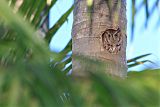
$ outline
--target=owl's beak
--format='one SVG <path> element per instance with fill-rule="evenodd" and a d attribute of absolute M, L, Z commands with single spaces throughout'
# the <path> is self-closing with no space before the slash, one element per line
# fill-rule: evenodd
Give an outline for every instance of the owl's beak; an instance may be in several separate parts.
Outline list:
<path fill-rule="evenodd" d="M 116 49 L 116 47 L 113 47 L 112 51 L 113 53 Z"/>

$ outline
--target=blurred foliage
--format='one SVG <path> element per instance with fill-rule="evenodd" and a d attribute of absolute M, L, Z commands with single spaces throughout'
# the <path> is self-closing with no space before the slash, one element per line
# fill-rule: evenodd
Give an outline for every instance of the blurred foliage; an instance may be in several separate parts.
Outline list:
<path fill-rule="evenodd" d="M 52 0 L 51 4 L 49 6 L 45 0 L 38 1 L 34 0 L 25 0 L 18 6 L 17 0 L 0 0 L 0 107 L 92 107 L 94 106 L 103 107 L 107 106 L 112 107 L 158 107 L 160 96 L 160 88 L 158 84 L 160 75 L 160 70 L 148 70 L 140 72 L 131 72 L 128 74 L 128 78 L 124 80 L 116 78 L 111 78 L 100 72 L 100 68 L 98 72 L 92 72 L 91 68 L 88 72 L 89 76 L 78 80 L 65 75 L 71 70 L 71 64 L 66 67 L 66 63 L 67 64 L 71 62 L 71 55 L 68 53 L 71 52 L 71 40 L 62 52 L 58 53 L 50 52 L 48 45 L 51 38 L 57 31 L 67 19 L 68 15 L 72 12 L 73 6 L 58 20 L 56 24 L 45 33 L 45 38 L 42 38 L 37 31 L 44 23 L 44 21 L 48 14 L 51 7 L 55 5 L 56 0 Z M 136 63 L 137 60 L 141 58 L 150 55 L 147 54 L 128 60 L 128 63 Z M 41 14 L 41 13 L 43 13 L 43 18 Z"/>
<path fill-rule="evenodd" d="M 139 0 L 132 0 L 132 8 L 131 6 L 132 10 L 132 15 L 131 19 L 132 17 L 131 32 L 131 40 L 132 42 L 134 35 L 134 33 L 135 23 L 136 25 L 135 20 L 136 20 L 135 17 L 138 13 L 143 7 L 145 8 L 145 12 L 146 18 L 144 25 L 146 28 L 148 25 L 148 23 L 150 18 L 153 14 L 156 10 L 157 11 L 157 15 L 159 18 L 160 19 L 160 15 L 159 10 L 160 8 L 159 3 L 160 5 L 160 0 L 152 0 L 154 1 L 148 0 L 141 0 L 141 2 L 139 3 L 136 2 Z M 157 26 L 159 26 L 160 22 L 160 20 L 158 20 L 157 23 L 156 27 Z M 149 7 L 150 2 L 153 2 L 153 5 Z"/>
<path fill-rule="evenodd" d="M 143 63 L 149 62 L 153 64 L 154 65 L 155 65 L 157 64 L 149 60 L 145 60 L 139 61 L 141 59 L 150 55 L 152 54 L 143 54 L 145 55 L 141 55 L 131 59 L 127 60 L 128 69 L 129 68 L 134 67 L 138 65 L 145 64 Z"/>

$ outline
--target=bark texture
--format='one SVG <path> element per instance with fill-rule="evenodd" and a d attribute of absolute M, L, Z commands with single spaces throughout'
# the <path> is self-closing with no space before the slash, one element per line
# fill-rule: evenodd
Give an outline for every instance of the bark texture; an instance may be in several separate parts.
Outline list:
<path fill-rule="evenodd" d="M 114 76 L 124 77 L 127 75 L 126 54 L 126 43 L 127 38 L 126 33 L 126 0 L 93 0 L 93 3 L 91 7 L 88 7 L 87 2 L 87 0 L 75 0 L 74 3 L 75 6 L 74 11 L 74 19 L 72 31 L 72 53 L 73 51 L 72 65 L 73 75 L 80 76 L 86 75 L 85 74 L 85 72 L 95 67 L 93 65 L 89 67 L 87 62 L 85 61 L 87 60 L 81 60 L 77 59 L 76 55 L 82 55 L 91 58 L 91 59 L 103 62 L 104 67 L 103 71 L 107 74 L 116 75 Z"/>

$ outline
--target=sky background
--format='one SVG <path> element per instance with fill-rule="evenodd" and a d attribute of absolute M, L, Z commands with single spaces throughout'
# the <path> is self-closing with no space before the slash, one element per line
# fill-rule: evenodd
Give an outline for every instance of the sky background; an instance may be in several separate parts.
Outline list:
<path fill-rule="evenodd" d="M 157 64 L 148 63 L 150 62 L 145 63 L 145 64 L 130 68 L 129 70 L 141 70 L 147 67 L 147 68 L 150 67 L 158 68 L 160 65 L 160 24 L 158 27 L 157 25 L 158 19 L 159 21 L 159 17 L 158 13 L 160 13 L 160 10 L 159 11 L 157 8 L 149 19 L 148 25 L 147 28 L 144 26 L 146 21 L 145 8 L 144 6 L 139 10 L 135 17 L 135 19 L 134 38 L 132 42 L 130 41 L 131 39 L 131 18 L 132 10 L 131 5 L 131 0 L 127 0 L 127 14 L 126 12 L 127 18 L 127 37 L 128 35 L 127 42 L 127 48 L 126 52 L 127 56 L 126 55 L 127 59 L 130 59 L 134 57 L 149 53 L 153 54 L 149 56 L 142 59 L 146 59 L 156 63 Z M 71 38 L 71 32 L 73 20 L 73 13 L 69 15 L 68 19 L 54 36 L 50 44 L 50 48 L 52 51 L 59 52 L 64 49 L 64 48 Z M 63 14 L 70 8 L 73 3 L 73 0 L 57 0 L 56 5 L 51 9 L 50 16 L 50 27 L 52 27 Z M 149 8 L 150 10 L 153 5 L 153 3 L 157 0 L 149 0 Z M 144 0 L 136 0 L 136 6 L 140 6 L 138 5 Z M 160 9 L 160 2 L 159 4 L 159 9 Z"/>

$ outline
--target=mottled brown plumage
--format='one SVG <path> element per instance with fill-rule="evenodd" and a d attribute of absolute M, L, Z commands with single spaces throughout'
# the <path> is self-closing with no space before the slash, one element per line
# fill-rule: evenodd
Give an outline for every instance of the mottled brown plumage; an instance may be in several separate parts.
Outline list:
<path fill-rule="evenodd" d="M 121 51 L 122 39 L 123 41 L 121 33 L 119 28 L 116 29 L 112 28 L 108 28 L 110 29 L 106 29 L 106 30 L 102 35 L 102 41 L 104 49 L 105 49 L 110 53 L 114 54 L 118 54 L 119 51 Z"/>

